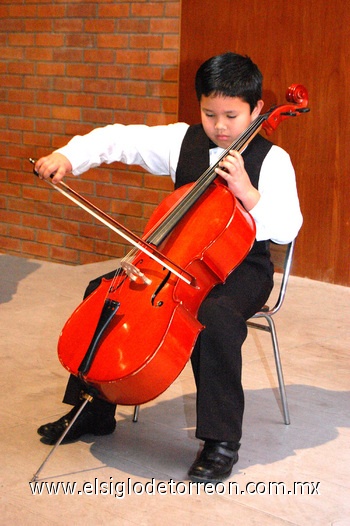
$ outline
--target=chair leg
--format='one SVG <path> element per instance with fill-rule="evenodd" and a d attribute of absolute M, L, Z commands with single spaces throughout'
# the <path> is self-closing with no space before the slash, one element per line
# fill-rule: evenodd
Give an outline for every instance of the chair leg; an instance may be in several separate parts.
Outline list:
<path fill-rule="evenodd" d="M 138 405 L 137 404 L 134 408 L 133 422 L 137 422 L 138 420 L 140 406 Z"/>
<path fill-rule="evenodd" d="M 282 366 L 280 356 L 279 348 L 275 326 L 273 319 L 269 316 L 265 316 L 265 318 L 269 324 L 274 354 L 277 374 L 279 385 L 280 394 L 285 424 L 288 425 L 290 424 L 290 420 L 289 411 L 285 386 L 283 375 Z"/>

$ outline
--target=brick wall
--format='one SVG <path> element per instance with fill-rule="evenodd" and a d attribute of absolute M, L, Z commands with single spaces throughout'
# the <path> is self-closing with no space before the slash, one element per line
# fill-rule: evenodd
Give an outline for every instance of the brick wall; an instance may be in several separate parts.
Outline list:
<path fill-rule="evenodd" d="M 65 144 L 73 135 L 85 133 L 96 127 L 115 122 L 127 124 L 141 123 L 150 125 L 172 123 L 177 117 L 180 1 L 76 0 L 1 0 L 0 11 L 0 95 L 0 185 L 0 251 L 9 254 L 74 264 L 81 264 L 121 256 L 127 251 L 119 237 L 78 208 L 45 183 L 34 177 L 27 157 L 38 158 Z M 116 164 L 89 171 L 80 178 L 65 178 L 67 183 L 136 233 L 141 234 L 150 215 L 159 202 L 172 188 L 171 178 L 151 176 L 140 169 Z"/>

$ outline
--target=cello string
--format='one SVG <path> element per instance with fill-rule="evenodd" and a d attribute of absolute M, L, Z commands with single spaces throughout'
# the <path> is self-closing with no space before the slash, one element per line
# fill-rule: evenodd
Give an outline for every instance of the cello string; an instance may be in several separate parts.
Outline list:
<path fill-rule="evenodd" d="M 266 117 L 264 116 L 260 116 L 242 133 L 240 137 L 223 152 L 217 162 L 206 170 L 198 180 L 189 193 L 187 194 L 174 213 L 174 222 L 177 222 L 183 215 L 199 198 L 213 181 L 217 176 L 215 169 L 219 164 L 228 154 L 230 150 L 236 150 L 238 151 L 243 148 L 247 141 L 260 126 L 262 122 Z M 170 227 L 174 223 L 169 219 Z"/>
<path fill-rule="evenodd" d="M 180 199 L 178 203 L 168 215 L 161 220 L 159 228 L 153 231 L 151 235 L 147 239 L 148 242 L 152 242 L 157 246 L 168 234 L 171 230 L 184 215 L 193 205 L 205 191 L 217 176 L 215 170 L 219 164 L 228 154 L 230 150 L 240 151 L 259 129 L 263 121 L 268 118 L 269 113 L 257 117 L 248 127 L 220 156 L 217 162 L 203 173 L 185 196 Z"/>

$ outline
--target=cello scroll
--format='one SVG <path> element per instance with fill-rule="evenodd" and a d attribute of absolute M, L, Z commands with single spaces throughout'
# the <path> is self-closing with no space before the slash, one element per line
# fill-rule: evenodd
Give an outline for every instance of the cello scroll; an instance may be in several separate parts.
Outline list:
<path fill-rule="evenodd" d="M 267 135 L 271 135 L 282 121 L 290 117 L 295 117 L 301 114 L 309 112 L 310 108 L 307 107 L 308 101 L 308 91 L 302 84 L 293 84 L 286 90 L 286 99 L 289 104 L 285 104 L 274 107 L 270 109 L 268 118 L 265 121 L 262 126 Z"/>

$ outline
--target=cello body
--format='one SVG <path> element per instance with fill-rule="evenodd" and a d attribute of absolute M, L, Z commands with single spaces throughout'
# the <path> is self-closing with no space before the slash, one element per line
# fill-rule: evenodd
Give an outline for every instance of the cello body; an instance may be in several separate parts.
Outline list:
<path fill-rule="evenodd" d="M 215 285 L 224 281 L 228 275 L 244 258 L 249 251 L 255 239 L 255 225 L 251 216 L 240 204 L 224 184 L 215 180 L 205 193 L 158 247 L 164 254 L 196 277 L 193 284 L 186 284 L 140 251 L 133 256 L 133 265 L 140 269 L 152 283 L 147 284 L 141 280 L 134 281 L 125 276 L 119 276 L 117 285 L 105 279 L 97 289 L 79 305 L 65 324 L 58 341 L 58 353 L 60 361 L 67 370 L 98 390 L 101 396 L 113 403 L 128 405 L 137 405 L 153 399 L 163 392 L 178 376 L 188 361 L 199 333 L 203 328 L 196 317 L 200 304 Z M 100 340 L 97 353 L 88 372 L 82 375 L 79 369 L 100 318 L 102 305 L 106 296 L 118 303 L 119 307 Z M 182 197 L 192 185 L 187 185 L 169 195 L 155 211 L 146 228 L 146 235 L 159 221 Z"/>

